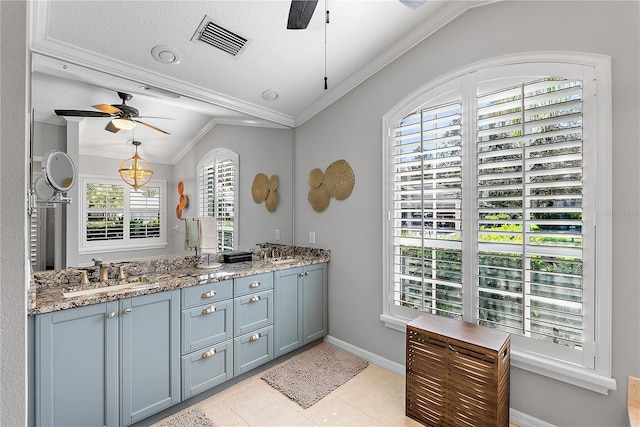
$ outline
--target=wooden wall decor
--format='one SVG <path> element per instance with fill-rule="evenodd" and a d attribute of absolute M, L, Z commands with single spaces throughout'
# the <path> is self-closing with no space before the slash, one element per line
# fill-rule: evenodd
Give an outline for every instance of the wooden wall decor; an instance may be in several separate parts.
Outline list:
<path fill-rule="evenodd" d="M 279 180 L 277 176 L 273 175 L 269 178 L 264 173 L 257 173 L 253 182 L 251 191 L 253 199 L 255 203 L 262 203 L 264 200 L 267 211 L 274 212 L 277 206 L 279 198 L 278 191 Z"/>
<path fill-rule="evenodd" d="M 318 212 L 322 212 L 329 206 L 332 196 L 337 200 L 344 200 L 350 196 L 355 184 L 355 176 L 352 168 L 346 160 L 337 160 L 329 165 L 324 172 L 318 168 L 312 169 L 309 174 L 308 181 L 310 188 L 308 195 L 308 200 L 314 210 Z"/>
<path fill-rule="evenodd" d="M 188 207 L 188 197 L 184 192 L 184 185 L 182 181 L 180 181 L 177 186 L 179 197 L 179 201 L 176 207 L 176 217 L 181 220 L 183 210 L 187 207 Z"/>

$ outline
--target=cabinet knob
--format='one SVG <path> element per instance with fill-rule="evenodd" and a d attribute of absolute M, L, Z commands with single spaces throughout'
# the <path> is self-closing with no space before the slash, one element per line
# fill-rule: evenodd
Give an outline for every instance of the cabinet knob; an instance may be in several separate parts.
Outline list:
<path fill-rule="evenodd" d="M 261 297 L 257 295 L 252 297 L 249 300 L 250 303 L 256 302 L 260 300 L 261 298 Z"/>
<path fill-rule="evenodd" d="M 303 277 L 304 275 L 304 273 L 299 273 L 299 277 Z"/>
<path fill-rule="evenodd" d="M 116 317 L 116 313 L 114 312 L 110 312 L 107 314 L 108 318 L 114 318 Z"/>
<path fill-rule="evenodd" d="M 212 356 L 216 353 L 215 349 L 210 349 L 202 354 L 202 358 L 208 358 Z"/>
<path fill-rule="evenodd" d="M 309 271 L 308 271 L 304 274 L 308 276 L 310 273 Z"/>
<path fill-rule="evenodd" d="M 260 333 L 256 333 L 256 334 L 250 336 L 249 340 L 252 341 L 259 340 L 257 339 L 261 338 L 261 334 Z"/>
<path fill-rule="evenodd" d="M 202 294 L 202 298 L 210 298 L 216 295 L 216 292 L 212 290 L 210 290 Z"/>
<path fill-rule="evenodd" d="M 258 281 L 254 281 L 249 284 L 249 288 L 255 288 L 260 286 L 262 284 Z"/>
<path fill-rule="evenodd" d="M 216 307 L 214 306 L 209 306 L 211 307 L 206 307 L 206 308 L 202 310 L 202 314 L 209 314 L 216 311 Z"/>
<path fill-rule="evenodd" d="M 132 310 L 131 308 L 127 308 L 124 310 L 124 314 L 131 314 Z"/>

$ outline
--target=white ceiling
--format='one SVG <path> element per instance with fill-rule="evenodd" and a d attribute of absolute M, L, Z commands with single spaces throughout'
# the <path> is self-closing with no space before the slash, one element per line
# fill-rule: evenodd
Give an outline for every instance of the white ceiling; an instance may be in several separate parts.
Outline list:
<path fill-rule="evenodd" d="M 260 126 L 295 127 L 321 111 L 390 62 L 470 7 L 491 3 L 487 1 L 429 0 L 416 10 L 394 0 L 320 0 L 307 30 L 286 30 L 290 0 L 128 1 L 95 0 L 75 1 L 44 0 L 31 3 L 31 49 L 37 56 L 33 58 L 32 106 L 37 121 L 59 120 L 52 109 L 93 110 L 95 104 L 121 104 L 116 91 L 130 92 L 134 97 L 126 103 L 139 109 L 141 116 L 171 118 L 142 120 L 172 133 L 165 135 L 139 124 L 135 130 L 135 139 L 142 141 L 141 155 L 153 162 L 173 164 L 215 124 L 226 123 Z M 104 130 L 109 118 L 85 118 L 81 124 L 81 153 L 120 158 L 131 155 L 130 130 L 113 134 Z M 215 48 L 191 39 L 205 16 L 215 23 L 249 40 L 236 57 Z M 165 46 L 179 56 L 179 64 L 161 63 L 151 55 L 155 46 Z M 141 86 L 150 86 L 182 95 L 178 98 L 146 90 Z M 279 96 L 275 101 L 263 100 L 263 91 L 276 91 Z M 330 12 L 330 23 L 324 26 L 325 4 Z M 325 74 L 328 79 L 328 91 L 323 88 Z"/>

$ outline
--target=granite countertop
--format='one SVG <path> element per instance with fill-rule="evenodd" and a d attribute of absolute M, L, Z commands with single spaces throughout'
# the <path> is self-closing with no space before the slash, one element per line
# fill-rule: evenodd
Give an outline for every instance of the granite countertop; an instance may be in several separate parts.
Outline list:
<path fill-rule="evenodd" d="M 329 251 L 312 248 L 297 248 L 289 253 L 284 251 L 275 258 L 266 258 L 261 250 L 253 252 L 253 261 L 230 263 L 222 263 L 221 267 L 214 269 L 204 269 L 196 267 L 201 258 L 194 256 L 161 258 L 154 260 L 113 263 L 108 264 L 109 278 L 106 283 L 99 280 L 99 267 L 90 267 L 70 268 L 62 270 L 51 270 L 33 273 L 29 290 L 29 315 L 34 315 L 117 300 L 137 296 L 183 288 L 203 284 L 319 263 L 329 262 L 330 258 Z M 95 293 L 65 297 L 65 293 L 90 291 L 97 288 L 105 289 Z M 84 285 L 80 283 L 85 271 L 90 282 Z M 121 269 L 124 274 L 125 279 L 117 279 Z M 127 286 L 131 282 L 133 287 Z"/>

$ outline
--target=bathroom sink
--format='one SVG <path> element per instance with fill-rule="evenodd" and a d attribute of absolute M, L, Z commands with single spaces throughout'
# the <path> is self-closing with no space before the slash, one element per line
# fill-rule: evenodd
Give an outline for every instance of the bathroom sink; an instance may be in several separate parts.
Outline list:
<path fill-rule="evenodd" d="M 302 261 L 302 259 L 298 258 L 286 258 L 288 259 L 273 260 L 269 261 L 273 264 L 277 264 L 275 265 L 282 264 L 293 263 Z"/>
<path fill-rule="evenodd" d="M 158 282 L 140 281 L 135 282 L 125 283 L 119 285 L 105 286 L 100 287 L 69 292 L 63 292 L 63 296 L 66 298 L 71 298 L 81 296 L 86 296 L 101 293 L 113 293 L 131 291 L 151 289 L 160 287 Z"/>

